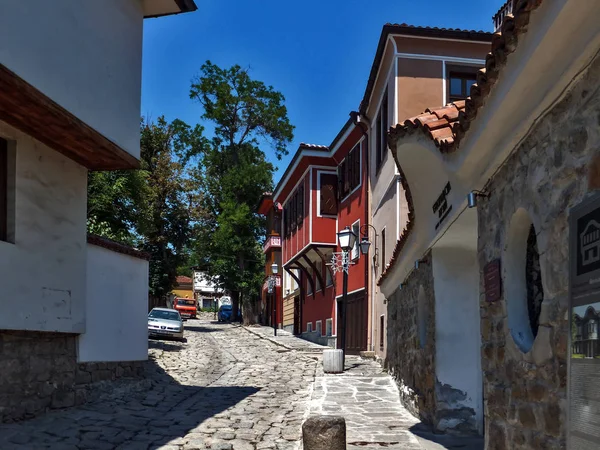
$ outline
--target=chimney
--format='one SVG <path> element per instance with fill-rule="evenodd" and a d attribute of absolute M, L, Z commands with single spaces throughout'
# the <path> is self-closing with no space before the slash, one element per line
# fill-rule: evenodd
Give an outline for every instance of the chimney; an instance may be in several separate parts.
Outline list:
<path fill-rule="evenodd" d="M 498 11 L 493 17 L 494 27 L 495 32 L 501 28 L 504 18 L 508 14 L 512 14 L 515 0 L 508 0 Z"/>

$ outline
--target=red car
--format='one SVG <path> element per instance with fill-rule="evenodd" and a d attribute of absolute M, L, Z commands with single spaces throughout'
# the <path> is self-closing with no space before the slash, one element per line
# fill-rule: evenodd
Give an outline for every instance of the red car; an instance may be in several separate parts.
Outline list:
<path fill-rule="evenodd" d="M 193 299 L 183 298 L 175 298 L 173 302 L 173 308 L 180 313 L 181 317 L 187 317 L 195 319 L 197 315 L 197 301 Z"/>

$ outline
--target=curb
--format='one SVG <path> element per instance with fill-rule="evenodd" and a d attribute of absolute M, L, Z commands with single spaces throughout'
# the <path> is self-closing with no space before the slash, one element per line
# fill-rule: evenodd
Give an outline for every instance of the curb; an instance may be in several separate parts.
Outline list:
<path fill-rule="evenodd" d="M 256 332 L 245 326 L 240 327 L 244 329 L 251 334 L 252 334 L 260 338 L 268 341 L 276 345 L 284 348 L 288 350 L 289 352 L 295 350 L 291 347 L 275 340 L 267 336 L 265 336 L 260 333 Z"/>

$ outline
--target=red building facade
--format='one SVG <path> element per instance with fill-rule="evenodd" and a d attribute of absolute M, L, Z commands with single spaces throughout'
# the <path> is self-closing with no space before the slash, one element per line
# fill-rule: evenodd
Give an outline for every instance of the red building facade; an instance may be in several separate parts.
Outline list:
<path fill-rule="evenodd" d="M 342 274 L 332 267 L 332 256 L 341 251 L 337 244 L 337 232 L 347 226 L 351 227 L 360 239 L 361 228 L 366 222 L 368 207 L 367 173 L 363 167 L 366 161 L 367 143 L 365 133 L 353 114 L 330 146 L 301 144 L 289 167 L 284 174 L 273 195 L 273 200 L 282 205 L 282 261 L 285 295 L 289 295 L 289 300 L 284 299 L 283 313 L 285 317 L 293 316 L 293 324 L 286 326 L 290 331 L 312 341 L 336 347 L 337 337 L 343 328 L 338 315 L 341 311 L 342 287 Z M 357 353 L 367 349 L 369 342 L 369 326 L 368 277 L 367 258 L 361 257 L 358 244 L 352 252 L 352 265 L 349 270 L 348 300 L 346 328 L 347 332 L 346 339 L 348 353 Z"/>
<path fill-rule="evenodd" d="M 265 325 L 281 327 L 283 315 L 281 265 L 281 206 L 273 201 L 273 197 L 271 193 L 265 193 L 263 196 L 259 205 L 258 212 L 266 217 L 266 234 L 263 249 L 265 256 L 265 277 L 262 288 L 261 295 L 260 322 Z M 273 274 L 273 264 L 276 264 L 278 268 L 277 274 Z M 273 282 L 269 286 L 269 278 L 273 277 Z"/>

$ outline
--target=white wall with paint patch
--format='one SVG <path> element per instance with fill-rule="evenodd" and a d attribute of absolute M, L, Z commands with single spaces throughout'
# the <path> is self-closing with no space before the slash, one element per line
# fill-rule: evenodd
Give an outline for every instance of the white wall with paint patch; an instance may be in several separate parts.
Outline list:
<path fill-rule="evenodd" d="M 483 401 L 482 392 L 480 318 L 479 305 L 479 268 L 476 249 L 451 246 L 433 248 L 433 265 L 435 301 L 436 351 L 436 379 L 442 386 L 442 391 L 448 395 L 442 399 L 438 393 L 438 402 L 443 402 L 448 409 L 473 408 L 479 432 L 483 432 Z M 459 419 L 446 418 L 447 423 L 438 423 L 438 429 L 453 428 Z M 459 391 L 464 392 L 464 399 L 458 399 L 461 395 Z M 474 234 L 473 239 L 478 235 Z"/>
<path fill-rule="evenodd" d="M 8 141 L 10 166 L 9 171 L 9 242 L 0 242 L 0 284 L 2 291 L 0 305 L 0 329 L 50 331 L 77 333 L 85 331 L 85 311 L 84 307 L 86 264 L 86 202 L 87 170 L 81 166 L 26 135 L 0 121 L 0 137 Z"/>
<path fill-rule="evenodd" d="M 87 245 L 87 259 L 86 308 L 87 312 L 85 333 L 78 337 L 78 362 L 88 362 L 138 361 L 147 359 L 148 351 L 147 317 L 148 307 L 148 261 L 119 253 L 94 245 Z"/>
<path fill-rule="evenodd" d="M 3 0 L 0 17 L 0 63 L 32 85 L 63 107 L 134 156 L 139 157 L 139 133 L 143 22 L 144 6 L 140 0 Z"/>

